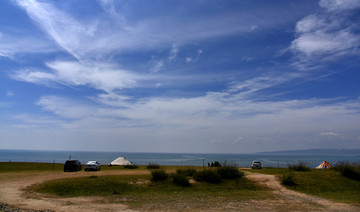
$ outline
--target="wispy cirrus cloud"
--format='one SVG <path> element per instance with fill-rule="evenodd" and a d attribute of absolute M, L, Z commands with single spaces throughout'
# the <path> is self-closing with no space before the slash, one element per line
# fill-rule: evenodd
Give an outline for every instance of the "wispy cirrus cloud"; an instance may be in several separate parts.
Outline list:
<path fill-rule="evenodd" d="M 155 13 L 148 17 L 142 17 L 142 19 L 129 21 L 124 15 L 121 15 L 121 7 L 116 7 L 117 2 L 111 1 L 99 1 L 105 13 L 102 19 L 82 20 L 73 18 L 71 14 L 67 13 L 56 8 L 53 4 L 34 0 L 17 0 L 17 4 L 24 9 L 33 21 L 55 41 L 58 45 L 78 59 L 80 60 L 103 59 L 113 54 L 125 51 L 136 51 L 141 50 L 172 46 L 175 42 L 179 45 L 193 41 L 234 34 L 251 33 L 254 29 L 254 25 L 261 27 L 271 25 L 271 23 L 260 23 L 264 20 L 260 18 L 256 19 L 246 14 L 242 15 L 235 11 L 228 14 L 214 14 L 210 16 L 200 16 L 190 21 L 184 21 L 183 16 L 177 13 L 169 14 L 157 14 Z M 172 48 L 173 51 L 169 57 L 170 61 L 176 54 L 176 48 Z M 278 21 L 284 20 L 282 19 L 275 19 Z M 112 24 L 111 28 L 107 27 Z M 175 10 L 177 8 L 169 8 Z M 257 11 L 260 15 L 264 15 Z"/>
<path fill-rule="evenodd" d="M 19 36 L 19 35 L 10 34 L 2 33 L 0 31 L 0 56 L 5 57 L 12 58 L 16 55 L 20 53 L 48 53 L 52 52 L 59 51 L 58 47 L 54 46 L 51 42 L 44 37 L 39 37 L 41 38 L 31 35 L 27 35 L 29 34 Z"/>
<path fill-rule="evenodd" d="M 82 54 L 87 51 L 86 44 L 89 44 L 89 38 L 91 38 L 96 27 L 96 23 L 83 24 L 76 20 L 66 13 L 59 10 L 55 8 L 52 4 L 44 2 L 39 2 L 35 0 L 18 0 L 17 2 L 19 6 L 26 10 L 28 14 L 35 23 L 39 25 L 41 29 L 48 33 L 51 38 L 54 39 L 57 44 L 71 54 L 77 58 L 81 59 Z"/>

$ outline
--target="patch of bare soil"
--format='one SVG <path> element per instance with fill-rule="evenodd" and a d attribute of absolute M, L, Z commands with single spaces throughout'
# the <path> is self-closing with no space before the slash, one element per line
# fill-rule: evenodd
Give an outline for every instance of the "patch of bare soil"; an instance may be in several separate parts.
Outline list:
<path fill-rule="evenodd" d="M 269 205 L 273 205 L 274 209 L 278 209 L 282 211 L 343 211 L 360 211 L 360 208 L 347 204 L 342 203 L 338 203 L 318 197 L 308 195 L 294 191 L 288 189 L 282 185 L 277 178 L 273 175 L 267 175 L 263 174 L 246 172 L 246 177 L 251 180 L 256 182 L 270 189 L 276 197 L 276 201 L 272 200 L 268 202 Z"/>

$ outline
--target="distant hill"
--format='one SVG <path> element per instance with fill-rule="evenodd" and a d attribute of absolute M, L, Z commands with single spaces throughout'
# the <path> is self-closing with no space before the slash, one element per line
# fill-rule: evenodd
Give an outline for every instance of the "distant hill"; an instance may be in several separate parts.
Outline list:
<path fill-rule="evenodd" d="M 346 155 L 360 155 L 360 149 L 308 149 L 306 150 L 287 150 L 279 151 L 263 152 L 259 152 L 256 154 L 279 154 L 290 155 L 288 154 L 295 155 Z"/>

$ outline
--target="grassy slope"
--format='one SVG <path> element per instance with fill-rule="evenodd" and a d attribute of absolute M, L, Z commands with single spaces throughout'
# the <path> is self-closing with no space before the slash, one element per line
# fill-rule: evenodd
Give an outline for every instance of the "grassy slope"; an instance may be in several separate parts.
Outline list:
<path fill-rule="evenodd" d="M 294 181 L 299 185 L 295 186 L 287 186 L 287 188 L 300 192 L 329 199 L 334 201 L 354 204 L 360 206 L 360 181 L 352 180 L 344 177 L 334 170 L 330 170 L 312 169 L 308 172 L 296 172 L 292 171 L 287 168 L 278 169 L 276 168 L 267 168 L 260 170 L 251 170 L 254 172 L 276 175 L 281 180 L 284 174 L 288 174 L 292 173 L 294 176 Z"/>

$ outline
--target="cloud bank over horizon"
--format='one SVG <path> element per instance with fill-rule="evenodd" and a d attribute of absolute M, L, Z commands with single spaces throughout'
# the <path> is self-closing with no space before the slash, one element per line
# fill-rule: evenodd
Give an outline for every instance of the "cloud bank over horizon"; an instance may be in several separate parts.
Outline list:
<path fill-rule="evenodd" d="M 4 11 L 1 15 L 0 40 L 1 87 L 0 106 L 1 111 L 0 132 L 1 136 L 0 149 L 46 149 L 151 152 L 243 153 L 292 149 L 329 148 L 354 148 L 360 145 L 360 91 L 358 83 L 359 76 L 360 36 L 360 0 L 339 1 L 335 0 L 305 1 L 294 4 L 286 1 L 271 3 L 264 1 L 255 4 L 250 1 L 210 1 L 205 4 L 201 2 L 163 1 L 141 2 L 101 0 L 84 2 L 60 1 L 17 0 L 0 2 Z"/>

